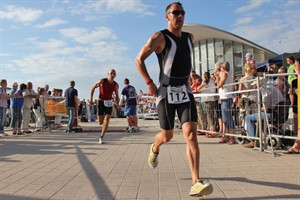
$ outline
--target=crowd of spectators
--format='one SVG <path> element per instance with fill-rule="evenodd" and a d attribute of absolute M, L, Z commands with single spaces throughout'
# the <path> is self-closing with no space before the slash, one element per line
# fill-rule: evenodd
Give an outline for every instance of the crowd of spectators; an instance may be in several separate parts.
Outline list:
<path fill-rule="evenodd" d="M 49 85 L 47 84 L 43 87 L 38 87 L 34 91 L 32 82 L 22 83 L 20 85 L 15 81 L 10 88 L 8 85 L 7 80 L 3 79 L 1 80 L 0 97 L 1 104 L 0 129 L 0 137 L 4 137 L 6 135 L 4 132 L 4 127 L 11 127 L 13 135 L 24 135 L 29 133 L 42 131 L 42 128 L 46 128 L 47 126 L 52 124 L 53 127 L 60 127 L 62 118 L 60 114 L 54 117 L 50 116 L 47 120 L 50 124 L 46 124 L 45 115 L 46 114 L 44 109 L 47 104 L 48 100 L 52 100 L 56 104 L 64 100 L 63 93 L 63 89 L 54 88 L 51 93 L 49 90 Z M 30 127 L 31 122 L 35 123 L 34 127 Z"/>

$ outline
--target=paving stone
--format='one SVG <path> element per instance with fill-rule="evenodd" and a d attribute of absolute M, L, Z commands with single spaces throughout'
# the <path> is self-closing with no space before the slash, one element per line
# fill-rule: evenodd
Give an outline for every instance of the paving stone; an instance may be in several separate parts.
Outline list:
<path fill-rule="evenodd" d="M 171 142 L 162 146 L 160 150 L 158 168 L 152 169 L 148 166 L 147 159 L 150 145 L 159 129 L 158 121 L 146 121 L 140 120 L 141 132 L 130 134 L 123 132 L 108 132 L 105 138 L 106 144 L 100 145 L 97 141 L 99 134 L 95 132 L 85 133 L 76 133 L 69 135 L 64 132 L 65 129 L 54 130 L 50 133 L 45 132 L 41 134 L 34 133 L 23 137 L 9 136 L 1 139 L 0 148 L 0 199 L 33 200 L 49 199 L 54 200 L 71 199 L 79 200 L 83 199 L 90 200 L 104 199 L 109 200 L 128 200 L 132 199 L 145 200 L 170 200 L 179 199 L 183 200 L 198 199 L 188 195 L 192 184 L 188 161 L 186 157 L 186 144 L 182 134 L 177 129 Z M 200 178 L 207 179 L 215 187 L 212 195 L 201 197 L 201 199 L 300 199 L 300 179 L 299 170 L 296 166 L 300 166 L 300 157 L 296 155 L 283 155 L 280 150 L 275 152 L 281 155 L 273 158 L 271 154 L 244 148 L 240 145 L 218 144 L 218 138 L 206 138 L 202 136 L 198 136 L 201 153 L 200 160 Z M 113 118 L 110 125 L 117 130 L 125 129 L 126 119 L 119 119 Z M 94 123 L 83 123 L 82 127 L 98 126 Z"/>

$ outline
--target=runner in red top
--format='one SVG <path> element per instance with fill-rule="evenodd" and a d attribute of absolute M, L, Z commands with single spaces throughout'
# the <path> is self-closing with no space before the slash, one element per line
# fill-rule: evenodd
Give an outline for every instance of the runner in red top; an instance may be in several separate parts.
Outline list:
<path fill-rule="evenodd" d="M 97 118 L 100 125 L 102 125 L 102 129 L 101 134 L 99 139 L 99 143 L 102 144 L 103 142 L 103 138 L 107 130 L 114 103 L 113 100 L 113 93 L 115 93 L 116 99 L 116 105 L 119 106 L 119 95 L 118 91 L 119 87 L 118 83 L 113 80 L 116 76 L 116 71 L 112 68 L 108 73 L 108 77 L 104 78 L 99 81 L 92 87 L 90 95 L 90 103 L 94 102 L 93 101 L 93 96 L 95 89 L 99 87 L 98 111 L 98 115 Z"/>

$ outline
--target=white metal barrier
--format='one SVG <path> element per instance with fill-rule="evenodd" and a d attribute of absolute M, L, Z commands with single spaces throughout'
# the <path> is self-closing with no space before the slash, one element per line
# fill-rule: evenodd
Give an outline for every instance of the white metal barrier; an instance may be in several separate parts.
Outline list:
<path fill-rule="evenodd" d="M 240 127 L 236 127 L 236 134 L 224 133 L 225 132 L 220 133 L 216 131 L 215 132 L 199 129 L 197 130 L 205 133 L 216 134 L 220 134 L 228 136 L 233 136 L 237 138 L 253 139 L 259 142 L 259 148 L 254 148 L 260 151 L 264 151 L 268 152 L 268 143 L 271 148 L 271 152 L 273 156 L 275 156 L 274 149 L 278 149 L 278 145 L 276 141 L 289 139 L 292 140 L 296 140 L 300 139 L 300 137 L 297 137 L 297 133 L 292 133 L 296 135 L 291 135 L 291 130 L 286 127 L 288 126 L 283 126 L 285 122 L 279 126 L 275 126 L 272 121 L 267 119 L 266 110 L 264 109 L 263 112 L 265 112 L 265 119 L 262 119 L 261 111 L 262 112 L 261 108 L 265 107 L 265 102 L 262 101 L 260 89 L 260 81 L 264 81 L 263 84 L 266 86 L 268 79 L 273 79 L 273 77 L 292 75 L 285 73 L 279 74 L 263 74 L 262 80 L 258 77 L 254 79 L 241 82 L 237 82 L 229 84 L 224 85 L 223 87 L 233 86 L 238 84 L 256 81 L 257 89 L 246 90 L 230 92 L 226 94 L 239 94 L 249 92 L 257 92 L 257 111 L 258 115 L 257 128 L 257 132 L 256 137 L 251 137 L 247 134 L 246 136 L 241 132 L 243 131 Z M 213 96 L 219 97 L 219 93 L 205 93 L 205 90 L 216 89 L 216 87 L 206 88 L 202 89 L 201 93 L 194 94 L 194 98 Z M 290 106 L 291 105 L 281 105 L 286 107 L 288 113 L 292 112 Z M 275 134 L 274 132 L 275 128 L 281 129 Z M 298 130 L 299 132 L 300 119 L 298 118 L 299 123 L 298 124 Z M 290 135 L 284 135 L 289 131 Z M 298 108 L 299 106 L 299 99 L 298 101 Z M 290 116 L 287 118 L 290 120 Z"/>

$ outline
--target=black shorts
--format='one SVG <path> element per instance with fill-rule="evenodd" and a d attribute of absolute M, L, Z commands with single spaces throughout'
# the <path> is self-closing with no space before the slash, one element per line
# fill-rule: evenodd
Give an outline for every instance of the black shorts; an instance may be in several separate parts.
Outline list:
<path fill-rule="evenodd" d="M 179 104 L 169 104 L 167 100 L 167 97 L 161 100 L 158 105 L 157 108 L 160 125 L 160 128 L 166 130 L 170 130 L 174 128 L 175 113 L 177 110 L 177 114 L 179 119 L 181 123 L 182 124 L 186 122 L 197 122 L 197 111 L 195 102 L 193 94 L 189 94 L 190 101 L 185 103 Z"/>
<path fill-rule="evenodd" d="M 97 108 L 98 112 L 98 116 L 109 115 L 111 115 L 112 111 L 112 108 L 114 107 L 108 107 L 104 106 L 104 102 L 102 100 L 98 100 L 98 110 Z"/>

